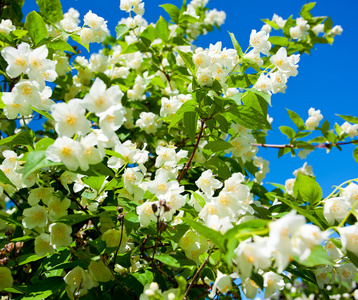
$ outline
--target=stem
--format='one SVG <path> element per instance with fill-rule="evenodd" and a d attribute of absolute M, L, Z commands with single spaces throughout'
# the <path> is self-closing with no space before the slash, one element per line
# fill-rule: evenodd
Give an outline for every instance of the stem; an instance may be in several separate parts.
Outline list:
<path fill-rule="evenodd" d="M 71 193 L 69 193 L 69 194 L 74 201 L 80 209 L 88 215 L 90 215 L 90 214 L 86 208 L 79 203 L 75 196 Z M 101 235 L 101 232 L 98 226 L 92 217 L 90 219 L 92 222 L 97 232 Z M 57 183 L 61 185 L 64 188 L 61 182 L 59 181 L 57 177 L 53 176 L 53 177 Z"/>
<path fill-rule="evenodd" d="M 199 134 L 198 139 L 195 145 L 192 153 L 190 157 L 188 162 L 186 164 L 181 173 L 177 179 L 178 182 L 180 183 L 180 182 L 183 178 L 185 174 L 190 167 L 192 161 L 196 151 L 199 145 L 199 143 L 203 134 L 204 130 L 205 120 L 203 119 L 201 119 L 201 126 Z"/>
<path fill-rule="evenodd" d="M 193 286 L 194 282 L 199 275 L 200 273 L 208 262 L 210 257 L 212 253 L 214 248 L 211 248 L 207 258 L 205 258 L 205 259 L 200 267 L 195 274 L 187 289 L 183 298 L 183 300 L 187 300 L 187 296 L 190 290 Z"/>
<path fill-rule="evenodd" d="M 14 203 L 21 212 L 23 212 L 23 210 L 17 202 L 11 198 L 9 194 L 4 190 L 5 191 L 3 191 L 6 196 Z"/>
<path fill-rule="evenodd" d="M 121 224 L 121 234 L 120 241 L 114 256 L 113 267 L 114 269 L 115 267 L 116 260 L 118 253 L 118 252 L 120 248 L 122 242 L 123 236 L 124 221 L 122 219 Z"/>
<path fill-rule="evenodd" d="M 337 227 L 338 228 L 344 226 L 345 222 L 347 221 L 349 217 L 352 213 L 354 209 L 358 204 L 358 199 L 353 205 L 349 211 L 348 212 L 344 219 L 341 221 Z"/>
<path fill-rule="evenodd" d="M 298 148 L 296 149 L 303 148 L 307 148 L 304 146 L 297 146 L 290 144 L 283 144 L 279 145 L 275 144 L 269 144 L 255 143 L 250 144 L 253 146 L 269 148 L 275 148 L 279 149 L 290 148 Z M 323 143 L 315 145 L 311 145 L 312 147 L 319 148 L 329 149 L 336 145 L 340 145 L 353 144 L 357 144 L 358 142 L 358 140 L 354 140 L 347 142 L 327 143 Z"/>

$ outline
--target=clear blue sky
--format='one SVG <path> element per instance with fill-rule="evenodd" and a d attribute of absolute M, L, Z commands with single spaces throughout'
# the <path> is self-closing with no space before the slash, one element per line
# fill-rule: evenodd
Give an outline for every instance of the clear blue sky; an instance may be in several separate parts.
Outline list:
<path fill-rule="evenodd" d="M 270 132 L 266 142 L 279 144 L 288 142 L 285 136 L 279 132 L 278 127 L 282 125 L 294 126 L 287 115 L 286 108 L 296 111 L 305 120 L 308 116 L 308 109 L 312 107 L 320 109 L 325 119 L 329 120 L 331 124 L 337 123 L 341 125 L 344 121 L 334 114 L 349 114 L 358 116 L 358 99 L 356 91 L 356 60 L 353 55 L 357 53 L 358 43 L 356 27 L 356 14 L 358 10 L 358 2 L 354 0 L 318 0 L 312 12 L 313 16 L 325 16 L 330 15 L 334 23 L 343 26 L 343 35 L 336 37 L 333 45 L 318 45 L 311 55 L 303 55 L 299 64 L 299 75 L 295 78 L 289 78 L 287 94 L 277 94 L 272 96 L 272 106 L 269 110 L 269 115 L 274 118 L 273 125 L 274 130 Z M 197 41 L 197 46 L 208 47 L 210 43 L 223 42 L 223 46 L 232 47 L 227 31 L 233 32 L 244 50 L 247 46 L 251 29 L 259 30 L 263 24 L 259 19 L 270 18 L 275 13 L 286 19 L 291 15 L 297 17 L 301 7 L 309 1 L 295 0 L 296 1 L 279 0 L 270 1 L 264 0 L 249 1 L 231 0 L 210 0 L 207 7 L 225 11 L 227 15 L 226 21 L 221 31 L 216 30 L 201 38 Z M 324 195 L 329 195 L 332 185 L 338 184 L 349 179 L 358 177 L 358 166 L 354 161 L 352 154 L 354 146 L 343 146 L 343 153 L 334 148 L 331 153 L 326 154 L 324 150 L 317 150 L 307 157 L 308 164 L 313 166 L 314 173 L 318 182 L 322 186 Z M 113 36 L 118 21 L 127 14 L 119 9 L 119 0 L 62 0 L 64 13 L 72 6 L 79 11 L 82 17 L 90 10 L 108 20 L 108 26 Z M 277 149 L 260 149 L 258 155 L 270 161 L 270 171 L 265 181 L 270 182 L 283 183 L 287 179 L 293 177 L 292 172 L 303 165 L 304 161 L 297 157 L 293 158 L 287 155 L 277 160 Z M 144 17 L 150 22 L 156 22 L 161 14 L 167 19 L 167 13 L 157 5 L 171 3 L 181 6 L 182 0 L 144 0 L 146 10 Z M 25 14 L 33 10 L 38 10 L 35 0 L 26 0 L 24 7 Z M 90 44 L 91 51 L 99 48 L 94 45 Z"/>

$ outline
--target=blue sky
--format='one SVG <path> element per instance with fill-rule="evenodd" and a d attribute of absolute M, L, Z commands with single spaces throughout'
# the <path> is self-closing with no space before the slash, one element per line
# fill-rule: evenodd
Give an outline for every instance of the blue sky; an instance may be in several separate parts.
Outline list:
<path fill-rule="evenodd" d="M 318 0 L 312 12 L 313 16 L 331 16 L 333 23 L 341 25 L 344 31 L 342 35 L 336 37 L 333 45 L 318 45 L 311 55 L 303 55 L 299 64 L 299 75 L 295 78 L 289 78 L 287 94 L 277 94 L 272 96 L 272 105 L 269 109 L 269 115 L 273 117 L 273 131 L 270 131 L 266 142 L 280 144 L 289 142 L 279 131 L 278 127 L 282 125 L 294 126 L 288 117 L 286 108 L 296 111 L 305 120 L 308 116 L 308 108 L 320 109 L 325 119 L 329 120 L 331 124 L 337 123 L 341 125 L 344 121 L 334 114 L 349 114 L 358 116 L 358 99 L 355 91 L 356 83 L 356 73 L 355 69 L 356 61 L 353 56 L 357 50 L 356 13 L 358 9 L 358 2 L 354 0 Z M 199 38 L 196 44 L 203 47 L 208 47 L 210 43 L 222 41 L 224 47 L 232 47 L 228 31 L 233 32 L 244 50 L 248 46 L 249 36 L 252 29 L 259 30 L 263 24 L 259 19 L 270 18 L 275 13 L 286 19 L 292 14 L 296 18 L 301 8 L 307 1 L 297 0 L 293 1 L 281 0 L 268 1 L 264 0 L 249 1 L 227 0 L 210 0 L 207 7 L 225 11 L 227 15 L 226 21 L 222 28 Z M 358 177 L 358 168 L 352 156 L 353 146 L 343 146 L 343 153 L 334 148 L 328 155 L 323 149 L 310 154 L 307 158 L 308 164 L 313 166 L 313 170 L 318 183 L 322 186 L 324 197 L 332 191 L 331 187 L 349 179 Z M 112 34 L 116 34 L 114 29 L 121 17 L 127 17 L 127 14 L 119 9 L 119 0 L 62 0 L 64 13 L 71 7 L 80 11 L 81 19 L 90 10 L 108 20 L 108 26 Z M 277 159 L 278 150 L 273 149 L 260 149 L 258 155 L 270 161 L 270 171 L 265 181 L 270 182 L 283 183 L 287 179 L 293 177 L 292 172 L 306 161 L 299 158 L 292 158 L 288 155 Z M 161 14 L 167 19 L 167 13 L 157 5 L 171 3 L 181 6 L 182 0 L 146 0 L 145 5 L 146 10 L 144 17 L 150 22 L 156 22 Z M 25 0 L 24 15 L 33 10 L 38 10 L 35 0 Z M 95 45 L 90 44 L 91 52 L 99 48 Z"/>

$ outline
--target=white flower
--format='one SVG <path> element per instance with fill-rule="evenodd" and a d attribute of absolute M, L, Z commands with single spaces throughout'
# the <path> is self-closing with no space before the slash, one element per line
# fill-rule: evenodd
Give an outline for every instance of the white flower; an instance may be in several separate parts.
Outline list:
<path fill-rule="evenodd" d="M 21 43 L 18 47 L 17 49 L 12 47 L 5 47 L 1 52 L 1 54 L 4 58 L 8 64 L 7 68 L 6 69 L 7 74 L 12 78 L 18 77 L 21 73 L 27 73 L 28 67 L 28 57 L 31 50 L 30 49 L 30 45 L 26 43 Z"/>
<path fill-rule="evenodd" d="M 341 228 L 337 228 L 338 231 L 341 237 L 341 239 L 343 250 L 347 250 L 352 252 L 357 255 L 358 255 L 358 222 L 353 225 L 348 226 Z"/>
<path fill-rule="evenodd" d="M 85 109 L 81 105 L 81 99 L 74 99 L 66 103 L 57 103 L 51 106 L 52 116 L 56 122 L 55 129 L 58 134 L 64 136 L 72 137 L 76 133 L 84 135 L 90 131 L 91 125 L 90 121 L 86 119 L 85 114 Z"/>
<path fill-rule="evenodd" d="M 47 59 L 48 53 L 48 48 L 44 45 L 35 49 L 29 53 L 28 60 L 29 66 L 29 70 L 28 74 L 30 79 L 35 80 L 39 78 L 43 78 L 48 81 L 54 81 L 58 75 L 55 71 L 57 61 L 52 61 L 54 60 Z"/>
<path fill-rule="evenodd" d="M 28 102 L 31 105 L 37 106 L 41 104 L 40 87 L 39 83 L 35 81 L 31 81 L 22 79 L 15 85 L 13 90 L 12 93 L 14 94 L 15 100 L 16 103 L 20 103 L 24 101 Z"/>
<path fill-rule="evenodd" d="M 342 130 L 350 136 L 350 138 L 354 138 L 358 133 L 358 124 L 351 125 L 350 123 L 346 122 L 345 123 L 341 125 Z"/>
<path fill-rule="evenodd" d="M 255 32 L 257 31 L 253 29 L 250 35 L 250 45 L 255 48 L 255 50 L 259 51 L 262 53 L 266 55 L 270 55 L 269 52 L 269 51 L 271 48 L 271 44 L 272 43 L 268 42 L 269 35 L 264 31 Z"/>
<path fill-rule="evenodd" d="M 336 219 L 339 222 L 343 220 L 343 219 L 347 214 L 351 206 L 351 203 L 344 197 L 333 197 L 335 198 L 330 198 L 325 201 L 324 206 L 323 214 L 327 221 L 330 225 L 333 225 Z"/>
<path fill-rule="evenodd" d="M 197 181 L 195 181 L 195 184 L 205 193 L 210 196 L 212 196 L 213 195 L 215 190 L 220 188 L 221 186 L 222 188 L 222 184 L 219 180 L 215 179 L 213 175 L 211 170 L 207 170 L 203 172 Z"/>
<path fill-rule="evenodd" d="M 285 47 L 281 47 L 276 53 L 275 55 L 271 56 L 270 61 L 272 64 L 276 66 L 279 70 L 284 71 L 289 71 L 290 65 L 291 65 L 289 60 L 287 56 L 287 51 Z"/>
<path fill-rule="evenodd" d="M 113 229 L 109 229 L 102 235 L 101 239 L 106 242 L 108 248 L 109 247 L 118 247 L 121 242 L 121 248 L 124 248 L 126 244 L 127 238 L 128 240 L 126 233 L 124 229 L 123 230 L 123 235 L 122 235 L 120 230 Z"/>
<path fill-rule="evenodd" d="M 71 233 L 73 229 L 69 226 L 63 223 L 52 223 L 49 227 L 50 235 L 50 239 L 51 245 L 53 245 L 55 249 L 68 246 L 72 243 Z"/>
<path fill-rule="evenodd" d="M 110 270 L 109 269 L 104 263 L 102 260 L 96 261 L 94 261 L 92 260 L 89 265 L 88 268 L 89 274 L 94 282 L 107 282 L 111 280 L 112 279 L 112 275 Z"/>
<path fill-rule="evenodd" d="M 50 254 L 54 253 L 54 249 L 55 250 L 51 244 L 50 243 L 50 235 L 45 233 L 41 233 L 40 235 L 35 238 L 35 245 L 34 243 L 35 249 L 35 253 L 39 256 L 44 256 L 49 253 Z"/>
<path fill-rule="evenodd" d="M 281 290 L 285 287 L 285 283 L 284 282 L 283 277 L 275 273 L 270 271 L 271 272 L 268 272 L 263 275 L 265 291 L 265 298 L 267 298 L 274 294 L 276 291 L 277 290 Z"/>
<path fill-rule="evenodd" d="M 7 35 L 12 31 L 13 31 L 17 28 L 11 23 L 13 22 L 9 19 L 2 19 L 0 25 L 0 33 Z"/>
<path fill-rule="evenodd" d="M 307 162 L 305 162 L 303 166 L 300 168 L 299 168 L 293 172 L 293 174 L 296 178 L 298 175 L 299 174 L 307 176 L 312 176 L 314 175 L 313 172 L 312 166 L 307 165 Z"/>
<path fill-rule="evenodd" d="M 213 286 L 211 289 L 211 293 L 208 295 L 211 299 L 212 298 L 216 295 L 216 290 L 219 290 L 222 294 L 226 294 L 228 292 L 232 289 L 232 278 L 228 275 L 221 273 L 218 269 L 217 272 L 217 276 Z"/>
<path fill-rule="evenodd" d="M 309 118 L 307 119 L 305 123 L 306 125 L 308 130 L 314 130 L 317 126 L 318 128 L 319 123 L 323 118 L 323 117 L 320 110 L 315 110 L 314 108 L 310 108 L 308 112 L 309 114 Z"/>
<path fill-rule="evenodd" d="M 57 197 L 52 197 L 50 201 L 49 200 L 47 205 L 49 210 L 49 217 L 50 221 L 54 222 L 55 221 L 59 218 L 68 214 L 67 210 L 70 206 L 71 202 L 68 198 L 64 198 L 61 202 L 61 199 Z"/>
<path fill-rule="evenodd" d="M 65 275 L 64 280 L 66 283 L 66 291 L 69 298 L 72 299 L 83 296 L 83 295 L 87 294 L 88 290 L 92 288 L 93 286 L 93 282 L 90 276 L 87 271 L 78 266 Z"/>
<path fill-rule="evenodd" d="M 37 205 L 30 208 L 24 209 L 23 214 L 24 218 L 22 222 L 25 228 L 34 229 L 32 228 L 39 227 L 44 227 L 46 226 L 48 221 L 46 209 L 41 206 Z"/>
<path fill-rule="evenodd" d="M 80 142 L 71 139 L 71 138 L 64 136 L 66 137 L 60 137 L 56 139 L 54 143 L 47 148 L 46 153 L 47 159 L 56 162 L 62 162 L 69 170 L 74 171 L 79 167 L 83 170 L 88 170 L 88 162 L 84 156 L 84 149 Z"/>
<path fill-rule="evenodd" d="M 262 73 L 261 73 L 255 85 L 255 86 L 258 91 L 262 91 L 266 93 L 270 93 L 272 90 L 273 89 L 272 84 L 272 80 L 266 75 Z"/>
<path fill-rule="evenodd" d="M 323 289 L 325 284 L 329 284 L 331 281 L 327 274 L 331 272 L 332 271 L 332 267 L 330 266 L 323 266 L 325 267 L 320 267 L 313 271 L 316 277 L 316 279 L 318 286 L 322 289 Z"/>

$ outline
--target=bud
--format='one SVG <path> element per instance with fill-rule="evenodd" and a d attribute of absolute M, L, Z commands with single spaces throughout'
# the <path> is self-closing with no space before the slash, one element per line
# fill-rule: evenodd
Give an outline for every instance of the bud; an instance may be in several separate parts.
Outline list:
<path fill-rule="evenodd" d="M 159 222 L 158 227 L 159 231 L 163 232 L 167 229 L 168 225 L 166 222 Z"/>
<path fill-rule="evenodd" d="M 152 209 L 154 213 L 156 213 L 158 209 L 158 207 L 154 202 L 152 205 Z"/>
<path fill-rule="evenodd" d="M 122 221 L 124 219 L 124 215 L 122 213 L 118 215 L 117 218 L 118 221 Z"/>
<path fill-rule="evenodd" d="M 14 232 L 14 230 L 11 226 L 10 229 L 9 227 L 5 233 L 6 236 L 12 236 Z"/>
<path fill-rule="evenodd" d="M 14 248 L 14 243 L 10 243 L 4 246 L 5 250 L 6 251 L 10 253 Z"/>
<path fill-rule="evenodd" d="M 120 215 L 123 211 L 123 207 L 119 206 L 117 206 L 117 210 L 119 214 L 120 212 Z"/>

